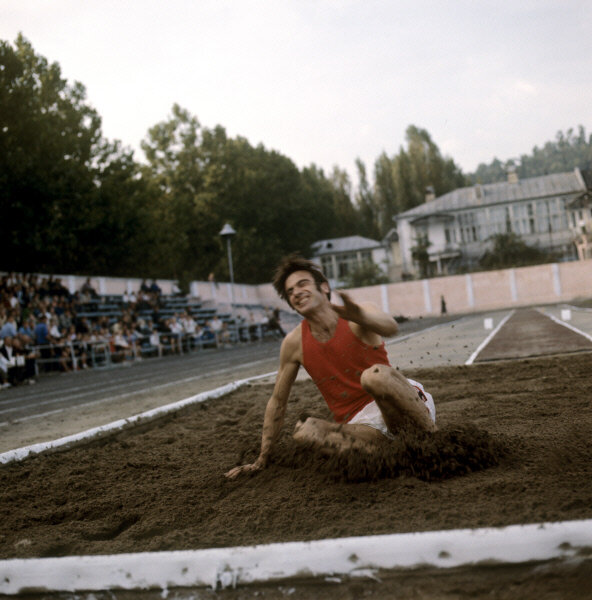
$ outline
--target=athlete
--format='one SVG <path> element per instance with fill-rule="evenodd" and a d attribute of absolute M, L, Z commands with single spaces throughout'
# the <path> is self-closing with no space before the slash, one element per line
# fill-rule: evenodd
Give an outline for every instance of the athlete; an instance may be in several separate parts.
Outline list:
<path fill-rule="evenodd" d="M 396 321 L 371 303 L 355 303 L 347 293 L 339 292 L 343 305 L 330 303 L 331 290 L 328 281 L 317 265 L 299 256 L 291 255 L 282 261 L 276 271 L 273 284 L 279 296 L 303 317 L 303 321 L 285 337 L 280 350 L 280 364 L 273 392 L 265 410 L 260 454 L 254 463 L 235 467 L 225 474 L 232 479 L 241 473 L 261 470 L 267 466 L 271 450 L 278 438 L 284 421 L 290 391 L 301 365 L 305 368 L 323 396 L 336 422 L 310 417 L 297 423 L 293 436 L 297 442 L 312 445 L 329 453 L 356 449 L 371 450 L 386 437 L 392 439 L 401 427 L 412 427 L 428 432 L 436 431 L 434 401 L 419 383 L 406 378 L 389 364 L 383 337 L 392 337 L 399 331 Z"/>

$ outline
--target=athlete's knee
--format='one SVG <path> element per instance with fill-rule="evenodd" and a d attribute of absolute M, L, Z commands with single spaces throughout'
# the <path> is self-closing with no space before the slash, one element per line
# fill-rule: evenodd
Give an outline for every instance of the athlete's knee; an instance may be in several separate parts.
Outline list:
<path fill-rule="evenodd" d="M 360 379 L 362 387 L 368 392 L 373 395 L 378 395 L 385 392 L 383 390 L 384 386 L 395 381 L 407 381 L 402 374 L 394 368 L 388 365 L 376 364 L 363 371 Z"/>

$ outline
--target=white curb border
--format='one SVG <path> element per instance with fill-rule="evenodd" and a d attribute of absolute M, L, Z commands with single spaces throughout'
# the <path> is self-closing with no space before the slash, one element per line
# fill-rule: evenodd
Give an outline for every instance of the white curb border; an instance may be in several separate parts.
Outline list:
<path fill-rule="evenodd" d="M 277 372 L 273 372 L 235 381 L 215 389 L 192 396 L 179 401 L 144 412 L 125 419 L 121 419 L 110 423 L 52 441 L 40 443 L 8 451 L 0 454 L 0 463 L 7 463 L 22 460 L 28 456 L 62 448 L 66 448 L 79 442 L 85 441 L 133 426 L 143 424 L 165 415 L 176 411 L 186 406 L 226 395 L 253 381 L 273 375 Z"/>
<path fill-rule="evenodd" d="M 9 595 L 37 591 L 75 592 L 86 591 L 167 589 L 177 587 L 210 587 L 215 589 L 260 582 L 280 581 L 293 577 L 352 576 L 375 577 L 374 572 L 381 569 L 406 569 L 427 566 L 446 568 L 483 563 L 519 563 L 585 556 L 592 546 L 592 520 L 562 522 L 507 526 L 509 527 L 453 530 L 320 540 L 316 541 L 185 551 L 31 559 L 15 559 L 0 561 L 0 593 Z"/>

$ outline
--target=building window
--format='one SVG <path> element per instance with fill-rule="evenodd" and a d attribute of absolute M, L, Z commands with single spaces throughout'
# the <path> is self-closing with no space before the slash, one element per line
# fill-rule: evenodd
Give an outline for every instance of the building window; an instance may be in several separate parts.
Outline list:
<path fill-rule="evenodd" d="M 336 257 L 337 262 L 338 278 L 347 277 L 353 270 L 358 262 L 357 259 L 356 253 L 345 253 Z"/>
<path fill-rule="evenodd" d="M 511 213 L 510 207 L 505 207 L 505 233 L 510 233 L 512 232 L 512 228 Z"/>
<path fill-rule="evenodd" d="M 322 269 L 325 275 L 329 279 L 333 279 L 334 277 L 333 261 L 331 256 L 326 256 L 321 258 L 321 263 Z"/>

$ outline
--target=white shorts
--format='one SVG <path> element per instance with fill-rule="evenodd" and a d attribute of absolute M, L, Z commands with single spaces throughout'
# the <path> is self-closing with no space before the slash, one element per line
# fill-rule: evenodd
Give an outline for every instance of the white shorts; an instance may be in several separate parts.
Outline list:
<path fill-rule="evenodd" d="M 394 439 L 395 436 L 389 431 L 377 403 L 374 401 L 367 405 L 350 420 L 347 424 L 360 424 L 369 426 L 378 430 L 389 439 Z M 419 391 L 432 420 L 435 424 L 436 410 L 432 395 L 425 391 L 422 384 L 408 378 L 409 383 Z"/>

